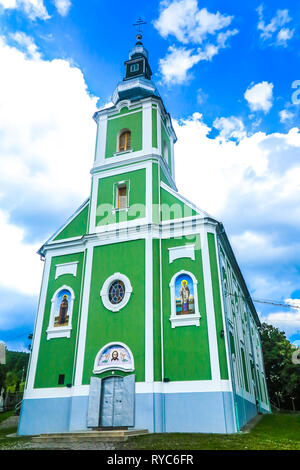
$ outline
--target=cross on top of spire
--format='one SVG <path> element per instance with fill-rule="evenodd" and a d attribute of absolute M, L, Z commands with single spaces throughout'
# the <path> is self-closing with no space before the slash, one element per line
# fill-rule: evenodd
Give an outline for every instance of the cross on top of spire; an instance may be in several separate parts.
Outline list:
<path fill-rule="evenodd" d="M 143 21 L 141 17 L 139 17 L 137 21 L 132 25 L 136 27 L 137 27 L 137 33 L 136 38 L 139 42 L 142 38 L 142 30 L 141 26 L 147 24 L 147 22 Z"/>

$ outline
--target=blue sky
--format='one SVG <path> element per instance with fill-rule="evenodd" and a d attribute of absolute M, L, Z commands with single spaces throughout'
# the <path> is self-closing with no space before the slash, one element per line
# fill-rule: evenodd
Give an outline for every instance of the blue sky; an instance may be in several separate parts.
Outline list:
<path fill-rule="evenodd" d="M 0 315 L 0 337 L 10 348 L 23 349 L 28 343 L 26 335 L 33 330 L 43 265 L 35 253 L 39 247 L 89 195 L 89 170 L 92 164 L 96 131 L 92 116 L 96 108 L 108 103 L 115 87 L 124 75 L 124 61 L 135 41 L 135 30 L 132 25 L 139 15 L 147 21 L 142 39 L 149 51 L 154 80 L 173 119 L 178 141 L 175 148 L 176 180 L 180 192 L 223 222 L 253 297 L 300 303 L 300 207 L 300 82 L 299 63 L 300 5 L 292 1 L 258 2 L 177 0 L 137 2 L 90 0 L 83 2 L 68 0 L 0 0 L 0 222 L 1 226 Z M 256 304 L 260 317 L 285 330 L 291 341 L 300 341 L 300 312 L 295 309 L 276 308 Z"/>

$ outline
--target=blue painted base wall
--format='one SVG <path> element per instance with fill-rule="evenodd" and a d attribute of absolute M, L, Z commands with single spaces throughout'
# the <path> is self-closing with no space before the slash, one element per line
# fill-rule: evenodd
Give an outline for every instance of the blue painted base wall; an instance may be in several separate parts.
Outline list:
<path fill-rule="evenodd" d="M 257 409 L 255 404 L 250 402 L 244 398 L 238 395 L 236 395 L 236 399 L 240 428 L 241 428 L 254 417 L 257 413 Z"/>
<path fill-rule="evenodd" d="M 147 429 L 151 432 L 185 432 L 220 433 L 236 433 L 235 417 L 232 396 L 231 392 L 204 392 L 194 393 L 173 393 L 165 394 L 155 393 L 136 394 L 135 405 L 135 429 Z M 24 399 L 22 405 L 18 433 L 20 435 L 36 435 L 46 433 L 59 433 L 86 430 L 88 403 L 88 396 L 76 396 L 67 398 Z M 247 401 L 238 403 L 240 426 L 251 419 L 256 413 L 256 407 Z"/>

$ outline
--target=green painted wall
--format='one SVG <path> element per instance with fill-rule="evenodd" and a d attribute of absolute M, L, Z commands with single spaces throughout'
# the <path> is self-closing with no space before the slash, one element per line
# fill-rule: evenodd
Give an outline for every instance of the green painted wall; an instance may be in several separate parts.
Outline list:
<path fill-rule="evenodd" d="M 192 243 L 199 247 L 201 246 L 200 242 L 199 235 L 192 237 L 183 237 L 166 240 L 162 240 L 162 246 L 163 266 L 162 270 L 163 282 L 163 312 L 164 360 L 165 376 L 173 381 L 180 380 L 211 380 L 211 372 L 208 337 L 206 307 L 203 275 L 202 254 L 201 249 L 195 249 L 195 261 L 188 258 L 181 258 L 169 263 L 169 257 L 168 248 Z M 201 318 L 199 327 L 195 326 L 184 326 L 173 328 L 169 319 L 171 314 L 171 301 L 169 284 L 173 275 L 181 270 L 185 270 L 193 273 L 198 281 L 198 301 Z"/>
<path fill-rule="evenodd" d="M 113 341 L 120 341 L 126 344 L 131 350 L 134 356 L 136 381 L 144 381 L 145 375 L 145 263 L 145 240 L 123 242 L 116 244 L 100 246 L 94 248 L 87 328 L 86 343 L 83 377 L 83 384 L 89 384 L 92 373 L 96 355 L 103 346 Z M 105 280 L 115 272 L 119 272 L 127 276 L 130 280 L 133 290 L 128 304 L 118 312 L 113 312 L 105 308 L 101 299 L 100 292 Z"/>
<path fill-rule="evenodd" d="M 58 387 L 58 374 L 65 374 L 65 384 L 72 383 L 72 377 L 77 329 L 78 314 L 80 301 L 81 285 L 83 262 L 83 252 L 76 254 L 52 257 L 45 308 L 43 322 L 41 338 L 38 356 L 37 367 L 34 388 L 53 387 Z M 47 341 L 47 335 L 46 331 L 48 327 L 51 308 L 51 300 L 56 290 L 65 285 L 73 289 L 75 297 L 73 308 L 72 321 L 72 329 L 70 338 L 53 338 Z M 73 261 L 78 261 L 77 273 L 76 277 L 69 274 L 62 275 L 55 279 L 55 265 Z"/>
<path fill-rule="evenodd" d="M 197 215 L 196 211 L 171 194 L 167 191 L 161 187 L 161 221 L 170 220 L 186 217 L 190 217 L 194 215 Z"/>
<path fill-rule="evenodd" d="M 220 290 L 219 285 L 219 277 L 217 261 L 216 252 L 215 236 L 212 232 L 207 234 L 208 239 L 208 243 L 210 263 L 211 274 L 214 306 L 218 347 L 220 370 L 221 379 L 228 379 L 228 373 L 226 352 L 225 341 L 225 335 L 221 338 L 221 330 L 225 331 L 223 322 L 222 313 Z"/>
<path fill-rule="evenodd" d="M 68 224 L 66 226 L 54 239 L 54 241 L 57 241 L 69 238 L 86 235 L 87 231 L 87 223 L 89 207 L 89 204 L 87 204 L 72 221 Z"/>
<path fill-rule="evenodd" d="M 152 147 L 157 148 L 158 148 L 157 129 L 157 108 L 152 107 Z"/>
<path fill-rule="evenodd" d="M 129 129 L 131 132 L 131 145 L 132 151 L 137 151 L 142 150 L 142 111 L 138 111 L 140 112 L 130 113 L 126 116 L 121 115 L 117 118 L 112 119 L 108 119 L 107 126 L 106 150 L 105 153 L 106 158 L 114 157 L 114 153 L 118 152 L 117 143 L 118 136 L 119 132 L 123 129 Z"/>
<path fill-rule="evenodd" d="M 161 319 L 160 296 L 160 289 L 162 281 L 160 277 L 160 255 L 159 240 L 155 239 L 157 240 L 153 240 L 153 328 L 154 350 L 154 381 L 162 381 L 161 366 Z"/>
<path fill-rule="evenodd" d="M 96 225 L 103 225 L 133 220 L 139 218 L 145 217 L 146 193 L 146 170 L 144 169 L 143 169 L 125 173 L 120 173 L 116 175 L 99 179 L 98 188 L 97 206 L 96 221 Z M 129 182 L 129 210 L 113 211 L 114 207 L 114 200 L 115 184 L 122 181 L 126 181 Z"/>
<path fill-rule="evenodd" d="M 161 169 L 161 181 L 163 182 L 170 187 L 170 185 L 169 181 L 166 176 L 165 177 L 164 171 L 165 170 Z"/>

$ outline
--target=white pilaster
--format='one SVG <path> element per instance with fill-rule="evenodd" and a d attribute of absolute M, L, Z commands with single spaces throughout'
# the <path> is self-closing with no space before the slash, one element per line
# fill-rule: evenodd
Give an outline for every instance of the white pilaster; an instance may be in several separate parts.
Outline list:
<path fill-rule="evenodd" d="M 210 354 L 211 365 L 212 381 L 221 381 L 220 372 L 217 337 L 216 330 L 215 313 L 214 308 L 211 273 L 208 245 L 207 234 L 207 228 L 203 226 L 200 231 L 201 241 L 202 257 L 203 265 L 204 283 L 206 302 L 207 323 L 208 327 L 209 348 Z M 214 232 L 214 228 L 212 228 L 210 232 Z"/>
<path fill-rule="evenodd" d="M 85 277 L 83 291 L 83 295 L 81 312 L 80 329 L 78 344 L 77 357 L 75 376 L 75 381 L 74 385 L 77 386 L 82 384 L 82 378 L 84 362 L 87 325 L 89 305 L 89 299 L 92 269 L 92 265 L 94 246 L 90 244 L 87 248 L 87 252 L 85 273 Z"/>
<path fill-rule="evenodd" d="M 143 151 L 145 155 L 148 155 L 152 153 L 152 101 L 148 101 L 143 103 L 143 119 L 142 123 L 143 127 L 142 133 L 143 131 Z"/>
<path fill-rule="evenodd" d="M 152 237 L 149 233 L 145 240 L 145 309 L 145 382 L 153 382 L 154 378 L 154 373 L 153 366 L 154 360 L 153 353 L 154 355 L 153 346 L 153 252 Z"/>
<path fill-rule="evenodd" d="M 102 164 L 104 164 L 105 160 L 106 139 L 107 133 L 107 115 L 102 115 L 99 117 L 98 124 L 97 138 L 96 145 L 95 166 Z"/>
<path fill-rule="evenodd" d="M 162 155 L 161 140 L 161 114 L 159 106 L 157 109 L 157 133 L 158 151 L 159 155 Z"/>

